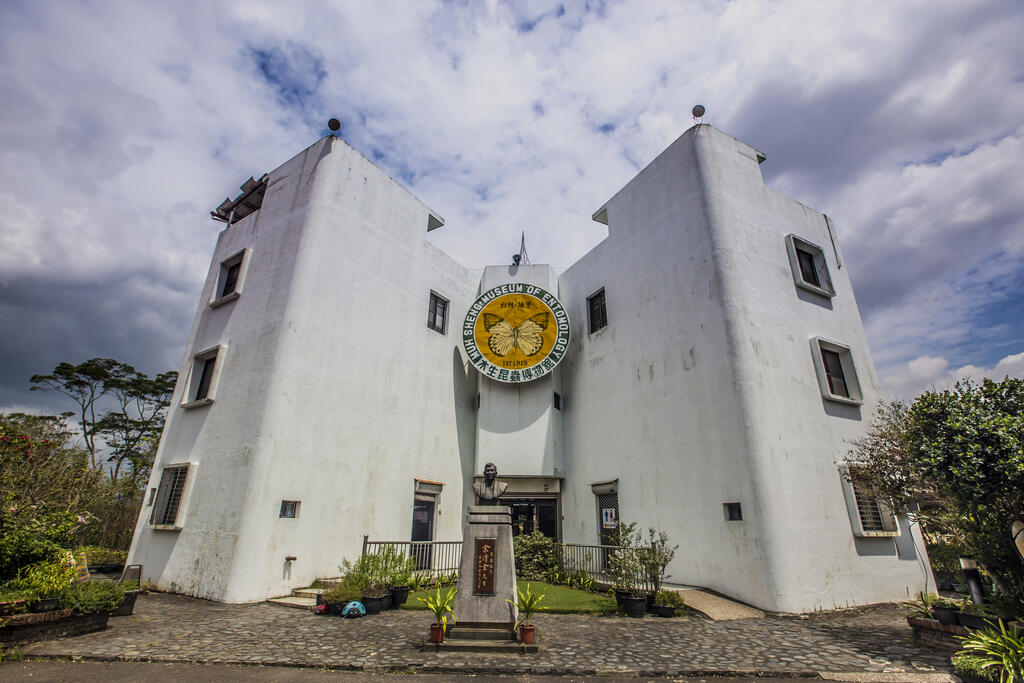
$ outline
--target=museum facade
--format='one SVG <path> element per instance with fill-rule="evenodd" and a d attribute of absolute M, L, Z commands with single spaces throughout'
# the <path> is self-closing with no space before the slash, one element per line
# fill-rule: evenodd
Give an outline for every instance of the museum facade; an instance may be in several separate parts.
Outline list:
<path fill-rule="evenodd" d="M 620 520 L 663 529 L 680 548 L 668 570 L 673 582 L 707 587 L 766 610 L 793 612 L 908 598 L 932 579 L 919 529 L 856 491 L 842 462 L 852 440 L 863 434 L 879 400 L 879 388 L 847 272 L 830 218 L 764 186 L 760 152 L 706 124 L 687 130 L 592 216 L 608 227 L 608 237 L 561 274 L 544 264 L 495 265 L 475 274 L 427 242 L 425 233 L 444 226 L 439 216 L 342 140 L 328 135 L 259 180 L 252 180 L 213 213 L 227 224 L 219 237 L 129 556 L 160 589 L 227 602 L 259 601 L 336 573 L 341 560 L 359 554 L 364 535 L 383 540 L 458 540 L 485 462 L 497 465 L 516 532 L 536 529 L 565 542 L 598 544 Z"/>

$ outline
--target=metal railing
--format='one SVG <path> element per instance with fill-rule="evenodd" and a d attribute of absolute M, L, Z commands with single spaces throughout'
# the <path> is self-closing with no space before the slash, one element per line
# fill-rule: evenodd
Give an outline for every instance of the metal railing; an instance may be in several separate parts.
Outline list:
<path fill-rule="evenodd" d="M 413 557 L 416 562 L 416 574 L 422 577 L 437 577 L 458 571 L 462 549 L 462 541 L 427 541 L 423 542 L 401 541 L 375 541 L 364 535 L 362 554 L 375 554 L 388 546 L 403 557 Z M 609 586 L 616 585 L 616 578 L 609 566 L 609 561 L 616 552 L 648 552 L 646 548 L 628 548 L 612 545 L 592 545 L 569 543 L 559 543 L 559 563 L 563 573 L 585 572 L 599 584 Z M 630 583 L 645 590 L 651 590 L 651 584 L 646 574 L 640 573 Z"/>
<path fill-rule="evenodd" d="M 391 548 L 402 557 L 413 557 L 416 564 L 416 574 L 422 577 L 434 577 L 450 574 L 458 571 L 461 554 L 462 541 L 430 541 L 424 542 L 402 541 L 371 541 L 368 536 L 364 534 L 362 551 L 362 555 L 375 554 L 387 547 Z"/>

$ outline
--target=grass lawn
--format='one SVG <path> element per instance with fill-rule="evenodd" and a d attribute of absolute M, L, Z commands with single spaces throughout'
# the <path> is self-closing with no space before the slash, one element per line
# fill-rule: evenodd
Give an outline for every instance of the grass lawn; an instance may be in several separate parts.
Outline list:
<path fill-rule="evenodd" d="M 574 613 L 597 614 L 613 614 L 617 611 L 615 599 L 603 594 L 586 592 L 559 585 L 552 585 L 540 582 L 531 582 L 531 586 L 534 593 L 545 593 L 541 612 L 567 614 Z M 414 593 L 410 593 L 408 600 L 401 609 L 426 610 L 426 605 L 415 598 L 426 596 L 427 591 L 421 591 Z M 519 586 L 524 587 L 526 582 L 519 582 Z M 443 594 L 446 589 L 441 589 Z"/>

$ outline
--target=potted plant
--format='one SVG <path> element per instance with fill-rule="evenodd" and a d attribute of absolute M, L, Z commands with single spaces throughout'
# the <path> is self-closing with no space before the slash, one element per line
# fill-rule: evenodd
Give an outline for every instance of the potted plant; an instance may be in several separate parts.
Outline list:
<path fill-rule="evenodd" d="M 985 629 L 994 627 L 1000 620 L 1001 615 L 998 610 L 988 605 L 977 605 L 965 601 L 959 611 L 958 620 L 960 625 L 972 629 Z"/>
<path fill-rule="evenodd" d="M 642 557 L 646 553 L 646 549 L 638 547 L 639 537 L 635 523 L 620 524 L 615 534 L 618 547 L 612 551 L 608 559 L 608 571 L 615 581 L 615 594 L 617 602 L 630 617 L 642 617 L 646 607 L 646 599 L 640 590 L 640 583 L 646 577 Z"/>
<path fill-rule="evenodd" d="M 364 554 L 354 563 L 344 560 L 339 568 L 345 577 L 350 577 L 354 585 L 362 586 L 361 601 L 367 614 L 376 614 L 390 606 L 391 597 L 387 587 L 388 579 L 382 556 L 375 554 Z"/>
<path fill-rule="evenodd" d="M 365 587 L 356 574 L 347 574 L 339 580 L 333 583 L 324 590 L 318 597 L 318 604 L 325 605 L 324 613 L 332 615 L 341 615 L 344 606 L 353 601 L 359 601 L 365 592 Z"/>
<path fill-rule="evenodd" d="M 538 610 L 546 608 L 539 606 L 547 593 L 533 594 L 531 584 L 527 582 L 525 591 L 521 588 L 517 588 L 518 600 L 513 601 L 506 598 L 506 601 L 515 606 L 519 610 L 518 628 L 520 643 L 525 644 L 535 644 L 536 628 L 531 622 L 531 618 Z"/>
<path fill-rule="evenodd" d="M 430 626 L 430 642 L 435 643 L 443 642 L 447 627 L 448 614 L 452 614 L 452 625 L 456 624 L 452 607 L 458 589 L 450 588 L 443 594 L 438 587 L 433 594 L 428 593 L 425 597 L 416 597 L 419 601 L 423 602 L 435 617 L 435 623 Z"/>
<path fill-rule="evenodd" d="M 655 596 L 655 603 L 650 611 L 659 617 L 675 617 L 677 610 L 685 606 L 683 598 L 677 593 L 673 591 L 660 590 Z"/>
<path fill-rule="evenodd" d="M 640 557 L 647 580 L 653 590 L 648 595 L 647 607 L 650 612 L 655 605 L 657 594 L 661 592 L 664 580 L 670 576 L 666 574 L 667 567 L 674 557 L 679 545 L 669 547 L 668 533 L 649 527 L 648 547 Z"/>
<path fill-rule="evenodd" d="M 961 603 L 954 600 L 940 597 L 936 595 L 920 593 L 922 602 L 931 613 L 934 618 L 944 625 L 957 625 L 960 608 Z"/>
<path fill-rule="evenodd" d="M 414 557 L 406 557 L 389 545 L 382 553 L 382 560 L 387 578 L 387 583 L 391 596 L 391 609 L 397 609 L 407 601 L 416 565 Z"/>

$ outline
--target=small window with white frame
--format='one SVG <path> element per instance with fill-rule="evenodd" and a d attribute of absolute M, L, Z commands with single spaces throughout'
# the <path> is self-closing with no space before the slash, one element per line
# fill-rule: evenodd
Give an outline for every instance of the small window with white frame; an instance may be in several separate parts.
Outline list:
<path fill-rule="evenodd" d="M 830 298 L 836 295 L 829 273 L 824 251 L 820 247 L 791 234 L 786 236 L 786 245 L 792 272 L 796 286 L 819 295 Z"/>
<path fill-rule="evenodd" d="M 813 359 L 821 393 L 824 398 L 831 401 L 853 405 L 863 404 L 863 397 L 855 366 L 851 348 L 842 344 L 815 336 L 810 340 Z"/>
<path fill-rule="evenodd" d="M 866 486 L 860 469 L 855 463 L 845 463 L 840 466 L 840 472 L 847 509 L 854 535 L 860 537 L 891 537 L 899 535 L 899 529 L 895 517 L 887 505 L 882 501 L 865 493 Z"/>
<path fill-rule="evenodd" d="M 449 301 L 434 292 L 430 292 L 427 327 L 443 335 L 446 334 L 449 303 Z"/>
<path fill-rule="evenodd" d="M 161 475 L 149 521 L 150 525 L 156 528 L 176 530 L 182 528 L 183 516 L 182 512 L 187 492 L 188 476 L 192 463 L 180 463 L 164 466 Z"/>
<path fill-rule="evenodd" d="M 220 263 L 218 275 L 210 301 L 210 307 L 217 307 L 237 299 L 241 294 L 250 253 L 250 249 L 243 249 Z"/>
<path fill-rule="evenodd" d="M 225 354 L 224 351 L 226 347 L 219 345 L 194 355 L 185 392 L 182 403 L 184 408 L 188 409 L 213 403 L 216 389 Z"/>

